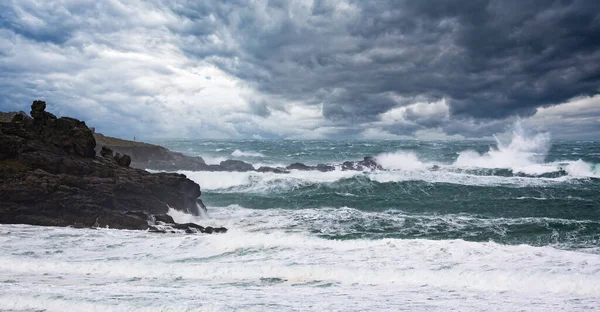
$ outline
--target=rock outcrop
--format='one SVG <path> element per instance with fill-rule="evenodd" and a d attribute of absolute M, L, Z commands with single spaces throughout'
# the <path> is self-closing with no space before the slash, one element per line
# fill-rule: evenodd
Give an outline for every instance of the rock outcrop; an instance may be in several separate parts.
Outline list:
<path fill-rule="evenodd" d="M 0 122 L 0 223 L 85 227 L 108 227 L 120 229 L 147 229 L 158 224 L 178 227 L 167 214 L 169 207 L 195 215 L 205 208 L 199 197 L 201 193 L 199 185 L 180 174 L 170 173 L 153 174 L 140 169 L 130 168 L 131 158 L 126 155 L 115 156 L 110 148 L 101 148 L 100 155 L 96 156 L 96 141 L 92 132 L 84 122 L 68 117 L 58 118 L 45 111 L 47 105 L 41 101 L 34 101 L 31 112 L 32 119 L 21 113 L 15 114 L 10 122 Z M 224 228 L 208 230 L 204 227 L 202 232 L 225 232 Z"/>
<path fill-rule="evenodd" d="M 96 149 L 99 153 L 102 147 L 109 148 L 116 153 L 129 155 L 131 159 L 130 166 L 136 168 L 170 171 L 184 170 L 195 171 L 207 170 L 211 167 L 200 157 L 187 156 L 181 153 L 171 151 L 161 146 L 141 142 L 131 141 L 105 136 L 100 133 L 93 133 L 97 143 Z"/>

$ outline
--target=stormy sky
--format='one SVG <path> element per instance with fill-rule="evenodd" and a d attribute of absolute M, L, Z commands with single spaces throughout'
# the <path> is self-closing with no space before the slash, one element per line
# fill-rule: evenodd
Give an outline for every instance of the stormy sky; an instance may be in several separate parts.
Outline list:
<path fill-rule="evenodd" d="M 172 138 L 176 137 L 228 139 L 247 138 L 338 139 L 445 139 L 480 138 L 510 130 L 516 119 L 532 131 L 549 131 L 554 138 L 579 139 L 599 139 L 600 131 L 600 1 L 503 0 L 499 1 L 305 0 L 293 1 L 211 0 L 197 1 L 73 0 L 5 0 L 0 3 L 0 111 L 28 110 L 32 99 L 44 99 L 55 115 L 78 117 L 105 134 L 127 138 Z"/>

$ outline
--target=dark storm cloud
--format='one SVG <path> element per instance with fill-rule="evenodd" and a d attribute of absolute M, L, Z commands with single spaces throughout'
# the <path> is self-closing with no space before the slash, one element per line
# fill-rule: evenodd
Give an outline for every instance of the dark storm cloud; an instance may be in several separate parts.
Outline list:
<path fill-rule="evenodd" d="M 210 55 L 201 43 L 205 36 L 199 36 L 196 41 L 184 42 L 186 51 L 199 57 L 213 57 L 220 67 L 253 85 L 263 92 L 316 104 L 323 104 L 323 114 L 327 119 L 365 122 L 401 103 L 393 102 L 391 95 L 409 98 L 418 96 L 436 99 L 447 98 L 452 116 L 464 116 L 482 119 L 497 119 L 517 114 L 523 116 L 532 115 L 537 107 L 561 103 L 575 96 L 599 93 L 600 82 L 600 1 L 401 1 L 362 1 L 351 1 L 349 10 L 343 10 L 340 2 L 315 1 L 310 8 L 299 8 L 296 2 L 270 1 L 263 7 L 240 10 L 247 3 L 231 2 L 186 6 L 185 15 L 193 23 L 199 21 L 197 28 L 202 29 L 209 14 L 213 17 L 212 28 L 227 34 L 237 49 L 229 49 L 227 54 L 236 58 L 236 62 L 223 61 L 220 54 Z M 220 22 L 222 29 L 214 25 Z"/>
<path fill-rule="evenodd" d="M 19 110 L 36 97 L 53 102 L 55 112 L 89 120 L 98 125 L 106 125 L 114 134 L 139 132 L 199 134 L 218 137 L 356 137 L 369 133 L 383 136 L 410 136 L 421 131 L 469 137 L 487 136 L 506 129 L 516 116 L 535 118 L 541 108 L 564 103 L 573 97 L 598 94 L 600 90 L 600 1 L 505 1 L 301 0 L 227 0 L 193 1 L 189 0 L 107 1 L 56 1 L 9 0 L 0 2 L 0 110 Z M 546 111 L 534 124 L 542 129 L 543 124 L 560 122 L 560 116 L 568 116 L 564 130 L 571 136 L 600 132 L 599 110 L 589 109 L 576 117 L 566 109 Z M 595 98 L 584 107 L 593 107 L 600 98 Z M 560 127 L 552 126 L 553 131 L 562 132 Z"/>

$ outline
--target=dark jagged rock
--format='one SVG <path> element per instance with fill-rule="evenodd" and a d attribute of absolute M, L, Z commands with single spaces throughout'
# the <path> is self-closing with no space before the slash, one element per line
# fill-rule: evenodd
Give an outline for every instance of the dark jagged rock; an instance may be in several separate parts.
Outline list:
<path fill-rule="evenodd" d="M 322 164 L 318 164 L 315 168 L 319 171 L 324 172 L 334 171 L 335 169 L 335 167 L 331 165 Z"/>
<path fill-rule="evenodd" d="M 370 156 L 366 156 L 363 160 L 358 162 L 358 164 L 359 166 L 373 170 L 381 170 L 382 168 L 376 161 L 374 157 Z"/>
<path fill-rule="evenodd" d="M 193 233 L 198 232 L 203 233 L 205 232 L 205 228 L 201 226 L 194 223 L 186 223 L 182 224 L 172 224 L 168 225 L 176 229 L 184 230 L 188 233 Z"/>
<path fill-rule="evenodd" d="M 38 123 L 44 123 L 58 119 L 56 117 L 56 116 L 48 112 L 45 112 L 46 107 L 46 103 L 43 101 L 35 100 L 37 101 L 34 101 L 31 107 L 31 113 L 30 111 L 31 116 L 37 124 Z"/>
<path fill-rule="evenodd" d="M 116 153 L 114 157 L 115 160 L 120 166 L 127 167 L 131 164 L 131 160 L 130 156 L 126 155 L 127 154 L 122 155 L 118 153 Z"/>
<path fill-rule="evenodd" d="M 175 223 L 174 219 L 170 216 L 166 214 L 157 214 L 159 215 L 154 215 L 154 222 L 159 222 L 171 224 Z"/>
<path fill-rule="evenodd" d="M 362 166 L 361 166 L 354 162 L 350 161 L 344 161 L 341 166 L 342 170 L 353 170 L 358 171 L 363 170 Z"/>
<path fill-rule="evenodd" d="M 250 164 L 239 160 L 226 160 L 221 162 L 219 166 L 220 166 L 223 171 L 240 171 L 238 172 L 253 171 L 254 167 Z"/>
<path fill-rule="evenodd" d="M 37 100 L 32 106 L 32 119 L 11 117 L 11 122 L 0 122 L 0 223 L 85 227 L 108 227 L 122 229 L 146 229 L 156 220 L 173 224 L 172 218 L 165 217 L 170 208 L 198 215 L 205 205 L 199 206 L 200 186 L 182 175 L 173 173 L 159 173 L 155 174 L 121 165 L 111 157 L 95 157 L 95 140 L 89 128 L 81 121 L 67 117 L 59 118 L 45 111 L 45 103 Z M 130 161 L 121 156 L 121 161 L 128 165 Z M 108 150 L 104 150 L 103 156 L 108 156 Z"/>
<path fill-rule="evenodd" d="M 229 230 L 227 228 L 223 227 L 216 227 L 215 229 L 214 227 L 214 232 L 217 233 L 225 233 Z"/>
<path fill-rule="evenodd" d="M 356 171 L 363 171 L 367 169 L 370 170 L 381 170 L 383 169 L 380 164 L 377 163 L 375 158 L 371 156 L 366 156 L 363 160 L 355 162 L 351 161 L 346 161 L 341 164 L 341 169 L 345 171 L 349 170 Z"/>
<path fill-rule="evenodd" d="M 176 231 L 174 230 L 170 230 L 168 231 L 167 228 L 163 227 L 164 226 L 149 225 L 148 230 L 149 232 L 156 233 L 166 233 L 170 232 L 171 233 L 176 233 Z"/>
<path fill-rule="evenodd" d="M 113 150 L 105 146 L 103 146 L 100 152 L 101 156 L 103 157 L 107 157 L 112 158 L 113 156 Z"/>
<path fill-rule="evenodd" d="M 294 163 L 286 167 L 286 169 L 291 170 L 296 170 L 305 171 L 312 170 L 315 168 L 301 163 Z"/>
<path fill-rule="evenodd" d="M 203 233 L 209 234 L 218 233 L 226 233 L 227 229 L 223 227 L 218 227 L 216 228 L 208 226 L 209 227 L 203 227 L 197 224 L 193 223 L 186 223 L 182 224 L 172 223 L 167 223 L 159 225 L 149 225 L 149 232 L 164 233 L 177 233 L 177 230 L 182 231 L 188 234 Z"/>
<path fill-rule="evenodd" d="M 46 104 L 42 101 L 34 101 L 31 112 L 34 120 L 13 116 L 14 122 L 3 123 L 2 129 L 2 133 L 9 135 L 15 135 L 27 140 L 34 138 L 38 140 L 42 143 L 50 144 L 63 150 L 68 153 L 90 158 L 95 158 L 95 141 L 92 133 L 83 122 L 72 118 L 64 117 L 57 119 L 54 115 L 44 111 Z"/>

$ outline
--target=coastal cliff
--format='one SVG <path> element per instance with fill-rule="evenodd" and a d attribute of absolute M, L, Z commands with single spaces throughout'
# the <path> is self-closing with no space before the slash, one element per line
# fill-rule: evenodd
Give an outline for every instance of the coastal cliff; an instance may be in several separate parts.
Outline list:
<path fill-rule="evenodd" d="M 206 228 L 193 224 L 178 225 L 167 215 L 168 207 L 198 216 L 205 207 L 199 198 L 201 193 L 199 185 L 180 174 L 170 173 L 152 173 L 129 167 L 131 160 L 128 155 L 115 154 L 110 148 L 98 146 L 92 131 L 81 121 L 67 117 L 59 118 L 45 111 L 46 102 L 34 101 L 31 107 L 31 118 L 23 113 L 1 114 L 0 119 L 0 223 L 9 223 L 55 226 L 94 227 L 107 227 L 121 229 L 149 229 L 162 232 L 162 224 L 190 232 L 225 232 L 225 228 Z M 101 151 L 99 156 L 96 150 L 97 146 Z"/>
<path fill-rule="evenodd" d="M 114 151 L 123 154 L 131 155 L 131 166 L 135 168 L 144 169 L 164 170 L 167 171 L 188 170 L 193 171 L 204 170 L 208 167 L 203 159 L 199 157 L 186 156 L 181 153 L 171 151 L 161 146 L 140 142 L 132 141 L 106 136 L 100 133 L 93 133 L 94 137 L 97 143 L 96 149 L 99 153 L 102 145 L 108 147 Z"/>

